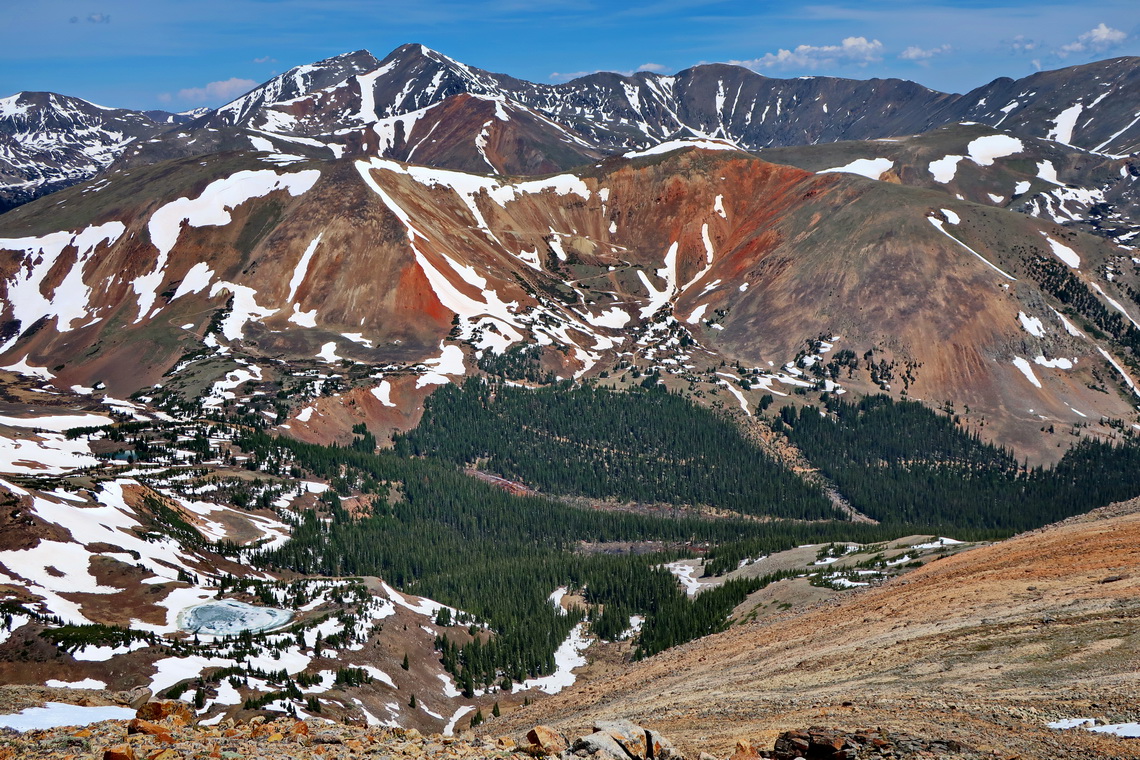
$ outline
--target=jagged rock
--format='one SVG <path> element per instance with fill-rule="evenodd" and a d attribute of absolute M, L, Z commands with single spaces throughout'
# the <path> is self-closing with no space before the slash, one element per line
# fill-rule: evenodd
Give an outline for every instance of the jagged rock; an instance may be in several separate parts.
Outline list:
<path fill-rule="evenodd" d="M 541 752 L 541 754 L 556 755 L 566 750 L 569 744 L 565 736 L 548 726 L 538 725 L 531 729 L 526 736 L 527 740 L 533 747 L 537 747 Z"/>
<path fill-rule="evenodd" d="M 777 758 L 797 758 L 806 756 L 810 745 L 810 738 L 807 734 L 797 731 L 788 731 L 778 737 L 773 748 L 773 756 Z"/>
<path fill-rule="evenodd" d="M 638 760 L 644 760 L 647 756 L 646 729 L 629 721 L 605 721 L 596 723 L 593 727 L 595 732 L 604 732 L 610 735 L 625 752 L 629 756 Z"/>
<path fill-rule="evenodd" d="M 127 731 L 128 735 L 137 734 L 144 734 L 154 736 L 169 733 L 166 728 L 150 721 L 135 717 L 127 723 Z"/>
<path fill-rule="evenodd" d="M 843 749 L 847 741 L 843 735 L 831 732 L 827 729 L 813 727 L 808 730 L 810 743 L 809 754 L 817 754 L 823 757 L 831 756 Z"/>
<path fill-rule="evenodd" d="M 667 760 L 670 758 L 680 757 L 679 753 L 668 739 L 659 733 L 651 729 L 646 729 L 646 737 L 649 753 L 649 757 L 661 760 Z"/>
<path fill-rule="evenodd" d="M 335 745 L 342 744 L 343 738 L 337 731 L 321 731 L 311 735 L 311 740 L 316 744 L 324 744 Z"/>
<path fill-rule="evenodd" d="M 127 744 L 115 745 L 105 750 L 103 754 L 103 760 L 137 760 L 136 754 L 131 746 Z"/>
<path fill-rule="evenodd" d="M 844 732 L 838 729 L 818 727 L 813 726 L 805 731 L 789 731 L 780 735 L 770 753 L 761 753 L 761 757 L 769 757 L 775 760 L 879 760 L 887 758 L 909 759 L 913 758 L 944 757 L 951 755 L 967 755 L 972 758 L 980 757 L 975 750 L 954 740 L 930 740 L 903 734 L 891 734 L 881 730 L 874 732 L 870 731 Z"/>
<path fill-rule="evenodd" d="M 505 736 L 500 736 L 494 740 L 494 747 L 503 750 L 510 750 L 515 748 L 518 744 L 511 737 Z"/>
<path fill-rule="evenodd" d="M 620 744 L 607 731 L 596 731 L 590 735 L 577 738 L 571 748 L 575 750 L 585 750 L 588 754 L 593 755 L 604 752 L 615 758 L 628 758 L 629 756 Z"/>
<path fill-rule="evenodd" d="M 193 714 L 186 703 L 178 701 L 152 701 L 144 704 L 136 710 L 136 718 L 147 721 L 158 721 L 170 718 L 178 718 L 188 725 L 193 719 Z"/>
<path fill-rule="evenodd" d="M 742 739 L 737 741 L 734 753 L 731 755 L 729 760 L 754 760 L 760 757 L 759 753 L 755 750 L 750 741 Z"/>
<path fill-rule="evenodd" d="M 698 756 L 698 760 L 719 760 L 716 757 L 704 751 L 701 751 Z"/>
<path fill-rule="evenodd" d="M 138 710 L 152 699 L 153 693 L 149 688 L 138 686 L 125 693 L 125 699 L 131 708 Z"/>

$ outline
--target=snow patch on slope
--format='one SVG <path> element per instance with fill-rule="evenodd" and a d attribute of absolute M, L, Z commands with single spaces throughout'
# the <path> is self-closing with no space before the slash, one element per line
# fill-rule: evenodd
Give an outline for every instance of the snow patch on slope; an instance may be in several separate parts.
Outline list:
<path fill-rule="evenodd" d="M 9 318 L 20 322 L 20 327 L 25 330 L 42 318 L 56 316 L 56 328 L 60 333 L 72 330 L 74 321 L 90 317 L 89 303 L 91 288 L 84 283 L 82 276 L 83 265 L 99 245 L 109 246 L 116 243 L 126 231 L 125 225 L 117 220 L 100 225 L 88 227 L 78 232 L 57 232 L 38 237 L 0 239 L 0 250 L 20 251 L 24 254 L 16 273 L 7 281 L 5 298 L 11 309 Z M 76 259 L 61 282 L 55 287 L 50 297 L 43 296 L 42 290 L 43 282 L 56 265 L 64 251 L 72 246 L 76 249 Z M 18 332 L 0 347 L 0 352 L 7 350 L 20 337 Z"/>
<path fill-rule="evenodd" d="M 1032 367 L 1028 361 L 1021 357 L 1014 357 L 1012 362 L 1017 369 L 1025 376 L 1028 381 L 1038 388 L 1042 388 L 1042 385 L 1034 373 Z"/>
<path fill-rule="evenodd" d="M 663 142 L 657 145 L 644 150 L 627 152 L 622 157 L 629 159 L 656 155 L 660 155 L 687 148 L 695 148 L 713 151 L 742 151 L 740 147 L 730 142 L 710 139 L 677 139 Z"/>
<path fill-rule="evenodd" d="M 1047 134 L 1047 138 L 1067 145 L 1071 144 L 1073 133 L 1078 119 L 1084 107 L 1082 103 L 1078 102 L 1061 112 L 1053 120 L 1054 127 Z"/>
<path fill-rule="evenodd" d="M 980 254 L 953 236 L 943 228 L 943 220 L 932 217 L 927 217 L 929 222 L 937 229 L 956 243 L 979 259 L 992 269 L 1013 282 L 1017 279 L 1010 275 L 993 264 Z"/>
<path fill-rule="evenodd" d="M 967 155 L 949 155 L 931 162 L 928 168 L 935 181 L 944 184 L 951 182 L 956 175 L 958 164 L 967 157 L 980 166 L 990 166 L 995 159 L 1022 152 L 1024 148 L 1022 141 L 1012 136 L 999 134 L 980 137 L 970 142 L 967 147 Z"/>
<path fill-rule="evenodd" d="M 552 675 L 528 679 L 512 686 L 512 694 L 530 689 L 536 688 L 548 694 L 556 694 L 574 684 L 576 680 L 573 669 L 587 665 L 587 660 L 582 653 L 592 643 L 586 636 L 586 623 L 578 623 L 555 652 L 554 657 L 556 669 Z"/>
<path fill-rule="evenodd" d="M 1079 256 L 1073 249 L 1058 242 L 1049 237 L 1047 233 L 1040 233 L 1045 237 L 1053 252 L 1059 259 L 1072 268 L 1076 269 L 1080 267 L 1081 261 Z"/>
<path fill-rule="evenodd" d="M 894 163 L 890 158 L 876 158 L 872 159 L 857 159 L 843 166 L 818 171 L 817 174 L 830 173 L 853 173 L 874 180 L 878 180 L 893 167 Z"/>
<path fill-rule="evenodd" d="M 1040 338 L 1045 336 L 1045 330 L 1042 321 L 1036 317 L 1030 317 L 1023 312 L 1019 311 L 1018 318 L 1023 328 L 1033 336 Z"/>

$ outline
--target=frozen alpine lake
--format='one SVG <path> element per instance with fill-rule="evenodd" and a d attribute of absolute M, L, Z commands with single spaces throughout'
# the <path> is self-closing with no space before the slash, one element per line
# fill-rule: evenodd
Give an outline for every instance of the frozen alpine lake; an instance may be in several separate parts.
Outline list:
<path fill-rule="evenodd" d="M 209 602 L 184 609 L 178 616 L 178 627 L 185 631 L 220 636 L 237 634 L 247 630 L 257 632 L 273 629 L 286 624 L 292 617 L 291 611 L 269 607 L 258 607 L 233 600 L 221 600 Z"/>

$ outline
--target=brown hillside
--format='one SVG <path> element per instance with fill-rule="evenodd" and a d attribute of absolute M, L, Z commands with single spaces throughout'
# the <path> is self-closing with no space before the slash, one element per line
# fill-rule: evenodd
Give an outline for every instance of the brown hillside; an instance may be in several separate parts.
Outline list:
<path fill-rule="evenodd" d="M 521 181 L 412 166 L 385 159 L 310 162 L 280 170 L 246 153 L 172 162 L 114 175 L 100 194 L 68 189 L 55 205 L 40 200 L 5 216 L 0 235 L 0 290 L 9 303 L 0 312 L 4 367 L 23 360 L 54 373 L 60 387 L 104 383 L 120 397 L 157 383 L 192 402 L 240 360 L 273 394 L 299 377 L 350 372 L 341 385 L 367 391 L 406 377 L 392 407 L 355 407 L 377 433 L 414 422 L 421 402 L 443 375 L 453 380 L 473 372 L 480 357 L 528 344 L 542 346 L 543 364 L 562 377 L 599 377 L 625 362 L 647 373 L 655 367 L 696 398 L 736 401 L 719 387 L 727 381 L 751 413 L 765 393 L 888 392 L 940 407 L 952 401 L 964 425 L 1036 464 L 1057 461 L 1077 436 L 1114 437 L 1136 414 L 1103 350 L 1116 350 L 1074 315 L 1069 325 L 1029 273 L 1032 260 L 1056 259 L 1045 239 L 1070 246 L 1082 265 L 1068 275 L 1122 304 L 1131 285 L 1101 276 L 1113 252 L 1105 241 L 1006 211 L 949 199 L 937 192 L 770 164 L 735 151 L 680 150 L 606 162 L 575 174 Z M 457 150 L 476 128 L 490 161 L 509 137 L 493 102 L 469 98 L 440 106 L 467 109 L 469 129 L 442 133 L 432 150 Z M 326 429 L 305 437 L 324 441 L 346 437 L 357 414 L 326 415 Z M 722 364 L 738 364 L 750 379 L 711 373 Z M 844 353 L 847 369 L 822 367 Z M 339 390 L 333 406 L 352 406 Z M 107 224 L 97 241 L 91 223 Z M 86 297 L 81 319 L 70 311 Z M 151 236 L 167 240 L 160 253 Z"/>
<path fill-rule="evenodd" d="M 1137 720 L 1140 628 L 1140 499 L 1002 542 L 939 560 L 893 582 L 774 619 L 741 626 L 629 666 L 509 716 L 512 729 L 546 721 L 573 731 L 601 719 L 625 717 L 667 732 L 687 748 L 727 753 L 740 736 L 767 747 L 781 730 L 831 724 L 848 729 L 882 726 L 994 749 L 998 756 L 1032 758 L 1139 757 L 1140 742 L 1081 731 L 1060 732 L 1044 727 L 1048 721 L 1069 717 L 1105 718 L 1110 724 Z M 500 733 L 506 728 L 501 722 L 488 730 Z"/>

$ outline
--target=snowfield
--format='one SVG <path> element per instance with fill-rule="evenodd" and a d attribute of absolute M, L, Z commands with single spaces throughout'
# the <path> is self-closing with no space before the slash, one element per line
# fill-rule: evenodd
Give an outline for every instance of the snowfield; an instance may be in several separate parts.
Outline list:
<path fill-rule="evenodd" d="M 688 596 L 693 597 L 700 591 L 702 584 L 695 576 L 699 568 L 685 561 L 675 561 L 663 566 L 676 577 Z"/>
<path fill-rule="evenodd" d="M 687 148 L 696 148 L 713 151 L 741 151 L 740 147 L 730 142 L 711 139 L 677 139 L 663 142 L 657 145 L 644 150 L 627 152 L 622 157 L 630 159 L 663 154 Z"/>
<path fill-rule="evenodd" d="M 83 282 L 83 266 L 98 247 L 114 245 L 127 230 L 122 222 L 115 221 L 73 232 L 57 232 L 38 237 L 0 239 L 0 250 L 19 251 L 25 262 L 7 282 L 7 294 L 4 300 L 10 309 L 8 319 L 18 320 L 25 329 L 41 319 L 55 317 L 57 332 L 71 331 L 77 321 L 92 318 L 89 301 L 93 290 Z M 44 296 L 43 283 L 64 257 L 64 252 L 72 248 L 76 251 L 75 258 L 62 281 L 55 287 L 51 296 Z M 23 333 L 17 332 L 0 346 L 0 354 L 10 348 Z"/>
<path fill-rule="evenodd" d="M 1042 385 L 1034 373 L 1032 367 L 1028 361 L 1021 357 L 1016 357 L 1011 361 L 1014 365 L 1026 378 L 1033 385 L 1038 388 L 1042 388 Z"/>
<path fill-rule="evenodd" d="M 1024 150 L 1024 145 L 1020 139 L 1007 135 L 1000 134 L 978 137 L 967 145 L 967 155 L 948 155 L 930 162 L 928 169 L 936 182 L 947 184 L 955 178 L 959 163 L 967 158 L 980 166 L 991 166 L 996 159 L 1020 153 Z"/>
<path fill-rule="evenodd" d="M 80 706 L 49 701 L 45 706 L 28 708 L 18 713 L 0 716 L 0 725 L 22 732 L 65 726 L 82 726 L 109 720 L 128 720 L 135 717 L 135 710 L 128 707 L 102 706 Z"/>
<path fill-rule="evenodd" d="M 61 475 L 78 469 L 97 466 L 102 462 L 91 454 L 88 442 L 82 439 L 68 440 L 63 434 L 46 432 L 27 438 L 16 438 L 0 437 L 0 473 L 28 475 Z"/>

